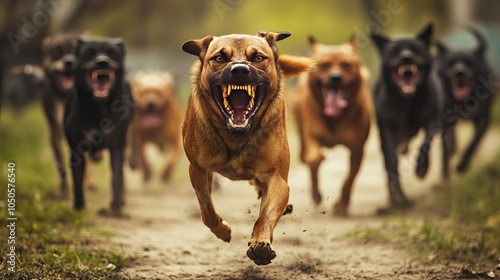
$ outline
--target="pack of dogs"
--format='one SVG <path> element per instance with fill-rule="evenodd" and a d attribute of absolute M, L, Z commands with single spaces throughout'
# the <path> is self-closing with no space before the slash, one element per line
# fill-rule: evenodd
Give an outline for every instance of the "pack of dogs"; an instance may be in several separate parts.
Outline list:
<path fill-rule="evenodd" d="M 413 202 L 404 194 L 398 169 L 398 157 L 408 152 L 408 144 L 422 130 L 426 131 L 414 167 L 418 178 L 424 178 L 430 166 L 429 153 L 435 135 L 440 135 L 442 144 L 442 177 L 449 179 L 450 159 L 456 149 L 455 125 L 461 120 L 471 120 L 475 126 L 475 134 L 456 168 L 457 172 L 464 172 L 488 126 L 494 89 L 483 82 L 493 74 L 486 58 L 488 46 L 483 35 L 474 27 L 467 28 L 477 41 L 477 48 L 470 50 L 452 49 L 440 42 L 433 43 L 433 27 L 430 23 L 413 37 L 390 38 L 382 34 L 370 34 L 380 56 L 380 73 L 373 90 L 369 89 L 369 74 L 359 57 L 355 35 L 342 44 L 326 45 L 309 36 L 310 57 L 279 54 L 278 42 L 290 36 L 290 32 L 259 32 L 255 35 L 234 34 L 189 40 L 182 44 L 182 51 L 197 57 L 191 69 L 191 91 L 183 120 L 175 75 L 162 71 L 139 71 L 128 83 L 125 68 L 126 47 L 123 39 L 78 35 L 61 35 L 46 39 L 43 45 L 45 56 L 43 66 L 45 85 L 41 101 L 49 126 L 50 142 L 56 162 L 60 194 L 64 198 L 69 196 L 66 168 L 68 162 L 71 170 L 74 210 L 85 209 L 84 185 L 92 185 L 86 175 L 90 162 L 102 159 L 102 150 L 108 150 L 112 174 L 110 206 L 103 209 L 102 214 L 120 214 L 125 204 L 124 162 L 142 171 L 144 183 L 151 179 L 152 172 L 145 153 L 145 145 L 150 142 L 165 154 L 166 162 L 161 177 L 165 181 L 169 179 L 183 149 L 189 161 L 189 177 L 199 203 L 203 223 L 220 239 L 226 242 L 231 241 L 231 227 L 217 212 L 211 197 L 216 173 L 232 180 L 246 180 L 256 187 L 261 204 L 246 254 L 256 265 L 268 265 L 277 255 L 272 245 L 274 229 L 281 217 L 293 209 L 288 203 L 290 190 L 288 180 L 291 156 L 287 138 L 285 78 L 298 76 L 290 97 L 300 142 L 300 150 L 296 154 L 310 170 L 312 200 L 318 205 L 322 200 L 319 185 L 319 166 L 325 159 L 322 150 L 339 145 L 347 147 L 350 152 L 350 168 L 333 209 L 334 215 L 347 216 L 352 189 L 363 159 L 365 143 L 370 131 L 372 114 L 376 120 L 386 172 L 389 204 L 377 211 L 381 214 L 412 208 Z M 62 140 L 64 135 L 69 146 L 69 160 L 63 159 Z M 435 46 L 437 50 L 435 56 L 431 50 Z M 132 152 L 127 156 L 127 144 Z"/>

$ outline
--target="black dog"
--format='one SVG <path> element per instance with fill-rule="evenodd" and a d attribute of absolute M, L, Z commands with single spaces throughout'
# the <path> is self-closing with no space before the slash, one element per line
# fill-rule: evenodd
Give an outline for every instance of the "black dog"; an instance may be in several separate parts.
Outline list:
<path fill-rule="evenodd" d="M 490 122 L 490 109 L 492 104 L 494 93 L 494 86 L 490 81 L 493 76 L 493 72 L 485 57 L 487 47 L 485 38 L 478 30 L 471 28 L 469 29 L 478 41 L 478 46 L 473 50 L 461 50 L 451 51 L 446 46 L 441 43 L 437 44 L 439 53 L 438 72 L 445 89 L 446 95 L 445 111 L 443 117 L 443 177 L 449 178 L 449 159 L 456 149 L 455 132 L 454 128 L 459 119 L 464 119 L 472 120 L 475 126 L 475 134 L 472 141 L 469 145 L 457 167 L 457 172 L 463 172 L 468 168 L 471 157 L 478 145 Z"/>
<path fill-rule="evenodd" d="M 444 97 L 439 80 L 433 70 L 432 59 L 429 49 L 432 35 L 432 25 L 428 25 L 416 38 L 407 38 L 392 40 L 380 35 L 371 35 L 379 50 L 382 58 L 381 76 L 376 84 L 374 101 L 376 109 L 377 120 L 388 178 L 391 207 L 401 209 L 412 207 L 412 202 L 405 197 L 399 179 L 397 150 L 401 148 L 404 154 L 407 150 L 409 140 L 417 134 L 421 128 L 425 129 L 426 133 L 424 142 L 421 147 L 416 166 L 416 173 L 418 177 L 422 178 L 426 175 L 429 164 L 429 152 L 432 139 L 435 133 L 440 130 Z M 386 209 L 381 209 L 382 214 Z"/>
<path fill-rule="evenodd" d="M 61 147 L 61 141 L 63 137 L 62 122 L 64 103 L 67 97 L 74 89 L 75 74 L 78 61 L 76 55 L 77 40 L 79 36 L 73 35 L 61 35 L 53 38 L 46 38 L 43 42 L 42 48 L 44 52 L 43 68 L 46 82 L 41 93 L 41 100 L 44 111 L 49 127 L 50 143 L 55 157 L 59 179 L 59 188 L 60 196 L 64 198 L 68 197 L 68 186 L 66 176 L 66 170 L 64 165 Z"/>
<path fill-rule="evenodd" d="M 124 68 L 125 46 L 121 39 L 104 38 L 87 40 L 79 39 L 77 47 L 77 55 L 79 62 L 76 72 L 75 89 L 75 94 L 70 95 L 66 101 L 64 123 L 65 133 L 71 149 L 71 167 L 73 175 L 74 189 L 74 209 L 84 209 L 84 200 L 82 184 L 86 163 L 84 155 L 89 154 L 91 155 L 105 148 L 109 149 L 112 169 L 112 188 L 113 192 L 111 204 L 111 211 L 119 211 L 124 204 L 123 167 L 125 142 L 128 126 L 131 120 L 133 103 L 129 86 L 124 79 Z"/>

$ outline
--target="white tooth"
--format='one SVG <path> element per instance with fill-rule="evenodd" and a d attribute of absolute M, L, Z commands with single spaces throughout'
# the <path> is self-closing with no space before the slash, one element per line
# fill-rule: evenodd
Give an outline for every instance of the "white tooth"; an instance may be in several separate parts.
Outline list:
<path fill-rule="evenodd" d="M 224 105 L 227 109 L 229 106 L 229 104 L 226 98 L 224 98 Z"/>
<path fill-rule="evenodd" d="M 251 86 L 251 97 L 254 98 L 255 98 L 255 96 L 256 86 Z"/>
<path fill-rule="evenodd" d="M 404 73 L 405 71 L 404 66 L 400 66 L 398 69 L 398 75 L 402 77 L 403 75 L 404 77 Z"/>
<path fill-rule="evenodd" d="M 410 66 L 411 70 L 412 73 L 416 73 L 417 71 L 417 66 L 413 64 L 413 65 Z"/>
<path fill-rule="evenodd" d="M 232 85 L 228 85 L 227 88 L 227 95 L 228 97 L 231 93 L 232 89 Z"/>
<path fill-rule="evenodd" d="M 91 75 L 91 79 L 92 81 L 96 81 L 97 79 L 98 74 L 96 70 L 95 70 L 93 71 L 92 71 Z"/>

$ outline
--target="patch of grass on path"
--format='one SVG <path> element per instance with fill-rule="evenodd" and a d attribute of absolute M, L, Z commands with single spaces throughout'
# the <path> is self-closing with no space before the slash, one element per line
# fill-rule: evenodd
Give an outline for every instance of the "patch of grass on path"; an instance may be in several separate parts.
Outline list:
<path fill-rule="evenodd" d="M 73 211 L 68 201 L 62 201 L 56 198 L 57 180 L 53 157 L 48 145 L 47 127 L 39 103 L 28 109 L 22 117 L 13 116 L 10 111 L 3 108 L 0 123 L 0 225 L 0 279 L 117 279 L 121 278 L 116 272 L 125 262 L 126 258 L 120 249 L 105 247 L 106 234 L 95 232 L 90 216 L 84 213 Z M 16 178 L 15 217 L 17 217 L 15 242 L 16 262 L 16 273 L 8 272 L 7 254 L 12 244 L 8 244 L 9 230 L 6 226 L 8 217 L 7 202 L 7 166 L 8 162 L 14 162 Z"/>

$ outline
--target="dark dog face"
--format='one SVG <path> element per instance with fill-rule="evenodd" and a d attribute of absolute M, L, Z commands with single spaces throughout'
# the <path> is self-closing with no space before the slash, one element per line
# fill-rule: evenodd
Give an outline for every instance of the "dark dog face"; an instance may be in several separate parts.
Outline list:
<path fill-rule="evenodd" d="M 80 62 L 77 73 L 77 77 L 84 86 L 91 91 L 94 99 L 99 100 L 106 100 L 115 87 L 119 82 L 123 75 L 124 60 L 125 54 L 125 47 L 122 39 L 118 39 L 102 38 L 104 39 L 78 40 L 78 48 L 77 55 Z"/>
<path fill-rule="evenodd" d="M 182 47 L 185 52 L 199 56 L 202 63 L 198 86 L 208 104 L 214 111 L 218 111 L 217 118 L 224 118 L 230 131 L 236 133 L 246 132 L 250 127 L 254 116 L 258 114 L 260 107 L 271 102 L 279 92 L 280 71 L 277 67 L 277 49 L 274 42 L 288 37 L 290 33 L 267 33 L 260 33 L 256 36 L 244 35 L 229 35 L 218 37 L 208 36 L 202 39 L 187 41 Z"/>
<path fill-rule="evenodd" d="M 414 38 L 407 38 L 391 40 L 381 35 L 372 34 L 371 36 L 380 51 L 382 60 L 383 75 L 387 79 L 398 89 L 401 95 L 406 96 L 412 96 L 416 91 L 421 82 L 427 78 L 432 64 L 432 60 L 429 49 L 432 33 L 432 26 L 430 23 L 425 29 Z"/>
<path fill-rule="evenodd" d="M 134 77 L 131 84 L 132 92 L 136 106 L 136 111 L 138 115 L 140 128 L 144 130 L 148 130 L 157 128 L 161 126 L 164 119 L 164 115 L 174 101 L 176 93 L 176 88 L 174 79 L 171 74 L 164 72 L 139 72 Z"/>
<path fill-rule="evenodd" d="M 75 74 L 78 61 L 76 56 L 77 40 L 78 37 L 73 35 L 64 35 L 53 38 L 46 38 L 43 43 L 44 57 L 44 66 L 51 77 L 50 77 L 57 87 L 63 92 L 67 92 L 73 89 L 75 80 Z"/>
<path fill-rule="evenodd" d="M 317 63 L 310 69 L 309 76 L 311 86 L 314 88 L 313 92 L 316 96 L 317 100 L 324 105 L 324 114 L 329 117 L 335 118 L 340 116 L 342 112 L 348 105 L 352 95 L 357 93 L 361 82 L 360 63 L 359 55 L 357 55 L 355 37 L 353 36 L 349 42 L 345 44 L 336 46 L 328 46 L 317 43 L 315 39 L 311 37 L 309 39 L 311 46 L 313 60 Z"/>
<path fill-rule="evenodd" d="M 484 37 L 476 30 L 472 29 L 472 33 L 478 41 L 478 46 L 473 50 L 458 50 L 454 51 L 450 50 L 444 45 L 438 42 L 437 46 L 439 51 L 439 74 L 444 83 L 448 93 L 450 93 L 455 101 L 462 101 L 472 94 L 477 84 L 477 79 L 480 74 L 480 69 L 486 65 L 484 57 L 486 46 Z"/>

